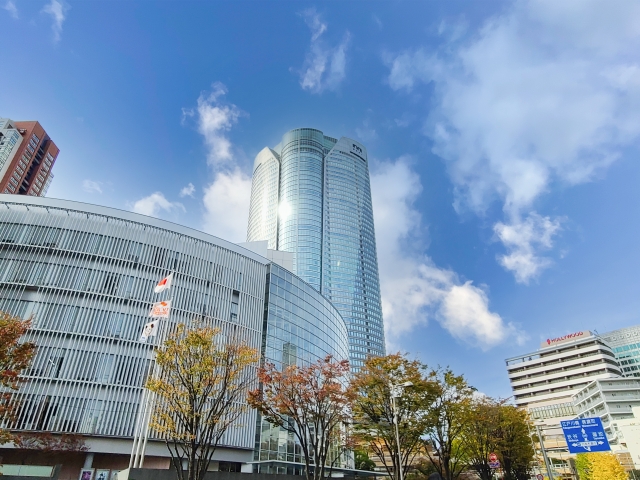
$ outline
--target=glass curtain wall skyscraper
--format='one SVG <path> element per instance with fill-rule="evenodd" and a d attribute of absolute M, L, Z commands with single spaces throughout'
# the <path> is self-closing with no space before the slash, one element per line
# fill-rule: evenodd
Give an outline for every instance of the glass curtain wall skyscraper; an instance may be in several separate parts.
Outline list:
<path fill-rule="evenodd" d="M 351 368 L 358 369 L 367 357 L 385 355 L 385 346 L 369 173 L 366 148 L 357 141 L 344 137 L 338 140 L 325 135 L 319 130 L 304 128 L 287 132 L 283 137 L 282 142 L 273 148 L 265 148 L 257 155 L 254 166 L 247 241 L 268 241 L 268 248 L 294 252 L 294 273 L 322 293 L 338 309 L 348 327 Z"/>

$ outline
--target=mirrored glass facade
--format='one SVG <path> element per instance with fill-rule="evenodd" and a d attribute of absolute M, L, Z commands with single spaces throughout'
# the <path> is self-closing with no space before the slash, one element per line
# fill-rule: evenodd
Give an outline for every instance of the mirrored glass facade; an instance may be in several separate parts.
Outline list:
<path fill-rule="evenodd" d="M 278 146 L 261 151 L 255 162 L 247 241 L 269 240 L 269 245 L 281 250 L 294 252 L 294 272 L 319 291 L 335 305 L 347 325 L 350 344 L 350 360 L 353 368 L 357 370 L 368 356 L 385 355 L 385 346 L 369 173 L 366 148 L 357 141 L 344 137 L 339 140 L 326 136 L 319 130 L 303 128 L 287 132 Z M 277 197 L 277 215 L 262 215 L 257 212 L 274 211 L 273 200 Z M 272 180 L 279 169 L 279 180 L 277 184 Z M 269 160 L 265 162 L 265 151 L 269 151 Z M 267 233 L 277 231 L 277 239 Z"/>
<path fill-rule="evenodd" d="M 329 355 L 339 360 L 348 358 L 348 339 L 346 326 L 339 313 L 333 305 L 313 288 L 295 275 L 279 266 L 270 264 L 265 296 L 266 300 L 264 332 L 263 342 L 266 361 L 273 363 L 279 368 L 294 365 L 305 366 Z M 301 450 L 295 439 L 293 434 L 272 425 L 259 416 L 256 437 L 255 461 L 258 462 L 255 470 L 264 473 L 303 474 L 304 458 Z M 345 466 L 347 458 L 336 462 L 335 467 Z"/>

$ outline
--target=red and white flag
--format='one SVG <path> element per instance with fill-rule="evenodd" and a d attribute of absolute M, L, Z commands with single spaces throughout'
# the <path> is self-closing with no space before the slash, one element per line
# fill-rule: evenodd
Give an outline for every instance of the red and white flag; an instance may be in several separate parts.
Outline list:
<path fill-rule="evenodd" d="M 157 335 L 158 327 L 159 320 L 155 320 L 144 325 L 143 331 L 139 340 L 141 343 L 146 343 L 149 338 Z"/>
<path fill-rule="evenodd" d="M 164 291 L 169 289 L 171 286 L 172 281 L 173 277 L 173 273 L 171 273 L 171 274 L 164 278 L 158 283 L 154 289 L 155 294 L 156 293 L 160 293 Z"/>
<path fill-rule="evenodd" d="M 171 302 L 169 301 L 160 301 L 162 302 L 157 302 L 153 304 L 151 309 L 149 313 L 149 317 L 156 318 L 167 318 L 169 317 Z"/>

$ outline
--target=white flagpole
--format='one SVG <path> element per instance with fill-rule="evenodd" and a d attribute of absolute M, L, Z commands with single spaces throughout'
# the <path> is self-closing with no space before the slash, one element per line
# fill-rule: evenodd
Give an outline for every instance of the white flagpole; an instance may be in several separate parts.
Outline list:
<path fill-rule="evenodd" d="M 149 426 L 155 403 L 155 395 L 144 386 L 134 432 L 132 448 L 132 452 L 130 457 L 129 468 L 142 468 L 143 466 L 146 448 L 149 432 Z M 148 365 L 145 379 L 148 380 L 151 375 L 156 375 L 160 373 L 155 358 L 158 349 L 164 346 L 169 328 L 169 318 L 167 317 L 163 323 L 162 318 L 158 318 L 158 333 L 157 340 L 152 351 L 152 357 Z M 173 280 L 172 278 L 171 292 L 169 301 L 172 306 L 173 294 Z M 176 272 L 172 271 L 171 276 Z"/>

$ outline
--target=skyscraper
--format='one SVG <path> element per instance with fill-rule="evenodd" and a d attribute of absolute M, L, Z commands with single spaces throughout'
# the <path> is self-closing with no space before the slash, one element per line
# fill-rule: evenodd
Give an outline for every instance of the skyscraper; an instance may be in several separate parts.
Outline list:
<path fill-rule="evenodd" d="M 5 193 L 38 196 L 44 196 L 53 178 L 51 171 L 59 152 L 58 148 L 40 124 L 36 121 L 15 122 L 7 118 L 0 118 L 0 192 Z"/>
<path fill-rule="evenodd" d="M 294 273 L 318 290 L 334 304 L 347 324 L 352 368 L 358 369 L 368 356 L 385 355 L 385 346 L 369 173 L 366 148 L 357 141 L 344 137 L 337 139 L 326 136 L 319 130 L 304 128 L 286 132 L 280 144 L 273 148 L 265 148 L 257 155 L 254 165 L 247 241 L 268 241 L 268 248 L 294 252 Z"/>

